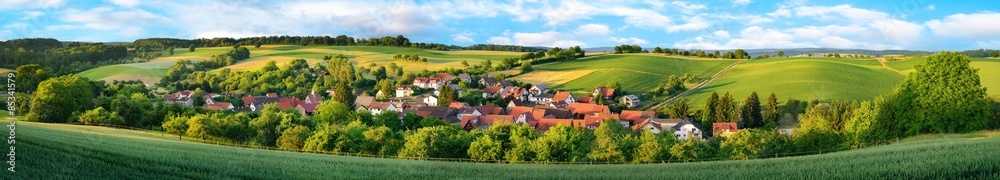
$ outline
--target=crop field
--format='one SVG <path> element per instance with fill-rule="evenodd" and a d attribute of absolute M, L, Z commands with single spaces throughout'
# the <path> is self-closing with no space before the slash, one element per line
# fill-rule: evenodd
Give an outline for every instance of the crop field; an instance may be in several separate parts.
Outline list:
<path fill-rule="evenodd" d="M 556 89 L 565 90 L 575 93 L 585 94 L 597 86 L 601 86 L 613 81 L 619 82 L 624 90 L 632 92 L 643 92 L 651 90 L 661 83 L 665 83 L 670 75 L 676 75 L 681 76 L 686 73 L 703 78 L 709 77 L 729 65 L 735 62 L 731 60 L 691 60 L 652 55 L 631 54 L 629 55 L 606 55 L 572 61 L 562 62 L 533 66 L 534 71 L 514 78 L 518 80 L 531 83 L 542 83 Z"/>
<path fill-rule="evenodd" d="M 442 51 L 412 48 L 365 46 L 305 46 L 283 45 L 265 45 L 260 48 L 248 47 L 251 53 L 250 58 L 226 67 L 235 70 L 253 70 L 261 67 L 270 61 L 274 61 L 280 66 L 288 63 L 295 59 L 306 59 L 310 65 L 322 62 L 322 56 L 342 54 L 352 59 L 358 65 L 355 67 L 366 66 L 372 63 L 383 66 L 390 62 L 396 62 L 399 67 L 403 67 L 405 72 L 419 72 L 425 69 L 434 70 L 449 68 L 464 68 L 461 62 L 465 60 L 472 64 L 478 64 L 488 60 L 498 63 L 504 58 L 521 56 L 523 52 L 482 51 L 474 50 Z M 166 74 L 166 70 L 178 60 L 188 59 L 196 61 L 209 59 L 213 55 L 221 54 L 230 51 L 232 47 L 205 47 L 196 48 L 195 52 L 189 52 L 187 48 L 176 48 L 174 55 L 161 57 L 145 63 L 124 64 L 101 67 L 82 72 L 77 75 L 94 79 L 102 79 L 107 81 L 118 80 L 141 80 L 148 84 L 155 83 Z M 391 58 L 398 54 L 414 54 L 428 59 L 428 63 L 405 62 L 401 61 L 397 62 Z"/>
<path fill-rule="evenodd" d="M 703 107 L 705 101 L 712 92 L 717 92 L 721 95 L 728 91 L 738 100 L 742 101 L 755 90 L 761 98 L 765 98 L 773 91 L 781 102 L 791 98 L 802 100 L 868 100 L 891 91 L 894 86 L 903 80 L 904 76 L 884 68 L 875 60 L 851 60 L 808 58 L 790 58 L 783 59 L 752 60 L 742 63 L 706 86 L 685 97 L 689 103 L 695 107 Z"/>
<path fill-rule="evenodd" d="M 13 179 L 61 179 L 79 177 L 158 179 L 268 179 L 278 178 L 299 179 L 348 179 L 363 178 L 386 179 L 453 179 L 457 178 L 540 179 L 592 178 L 599 179 L 659 179 L 664 178 L 727 179 L 731 178 L 764 179 L 778 177 L 794 179 L 859 179 L 885 177 L 904 179 L 1000 179 L 1000 150 L 998 133 L 980 133 L 968 135 L 931 137 L 885 146 L 817 155 L 757 160 L 628 165 L 585 165 L 503 164 L 459 162 L 442 162 L 355 157 L 276 151 L 231 147 L 176 140 L 175 136 L 149 132 L 74 125 L 17 122 L 17 164 Z M 7 128 L 0 128 L 4 134 L 10 133 Z"/>
<path fill-rule="evenodd" d="M 971 66 L 979 69 L 980 81 L 981 85 L 987 88 L 987 93 L 991 96 L 1000 96 L 1000 77 L 1000 66 L 1000 59 L 988 58 L 971 58 Z M 926 57 L 918 57 L 899 61 L 885 62 L 890 67 L 906 73 L 914 72 L 913 66 L 926 61 Z"/>

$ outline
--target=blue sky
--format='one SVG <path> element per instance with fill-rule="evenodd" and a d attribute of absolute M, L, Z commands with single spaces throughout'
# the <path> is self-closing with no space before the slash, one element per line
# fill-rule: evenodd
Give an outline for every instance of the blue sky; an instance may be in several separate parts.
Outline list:
<path fill-rule="evenodd" d="M 49 37 L 67 41 L 131 41 L 138 38 L 161 37 L 187 38 L 212 37 L 240 37 L 270 35 L 348 35 L 358 37 L 370 37 L 402 34 L 414 41 L 462 45 L 477 44 L 512 44 L 532 46 L 562 46 L 603 47 L 621 44 L 638 44 L 644 47 L 665 47 L 699 49 L 735 49 L 826 47 L 835 48 L 936 50 L 958 50 L 1000 47 L 1000 1 L 991 0 L 973 1 L 903 0 L 899 1 L 824 1 L 790 0 L 773 1 L 755 0 L 695 1 L 646 0 L 634 1 L 623 0 L 549 1 L 522 0 L 512 1 L 325 1 L 295 0 L 272 2 L 250 0 L 234 1 L 154 1 L 120 0 L 71 1 L 65 0 L 0 0 L 0 27 L 0 40 L 37 37 Z"/>

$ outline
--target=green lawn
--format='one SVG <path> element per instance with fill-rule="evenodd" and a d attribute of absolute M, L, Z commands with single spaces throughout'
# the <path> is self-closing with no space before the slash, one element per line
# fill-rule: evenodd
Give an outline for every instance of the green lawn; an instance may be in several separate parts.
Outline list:
<path fill-rule="evenodd" d="M 712 92 L 717 92 L 721 95 L 728 91 L 733 94 L 736 100 L 743 101 L 755 90 L 762 99 L 767 97 L 769 93 L 774 92 L 782 103 L 789 98 L 803 100 L 868 100 L 884 93 L 890 92 L 894 86 L 902 80 L 903 76 L 892 71 L 882 68 L 878 62 L 873 60 L 837 60 L 813 58 L 778 58 L 762 60 L 751 60 L 738 65 L 728 72 L 711 83 L 685 97 L 689 103 L 695 107 L 704 107 L 704 102 Z"/>
<path fill-rule="evenodd" d="M 442 162 L 353 157 L 274 151 L 221 146 L 176 140 L 175 136 L 137 131 L 73 125 L 19 122 L 16 128 L 16 173 L 4 172 L 5 179 L 65 179 L 88 178 L 117 179 L 354 179 L 362 178 L 383 179 L 661 179 L 769 179 L 777 177 L 792 179 L 867 179 L 871 178 L 914 179 L 1000 179 L 1000 137 L 988 135 L 934 137 L 891 145 L 818 155 L 758 160 L 634 165 L 569 165 L 499 164 L 456 162 Z M 1 128 L 0 133 L 9 134 L 8 128 Z"/>
<path fill-rule="evenodd" d="M 705 78 L 709 77 L 736 61 L 728 60 L 692 60 L 650 55 L 605 55 L 585 59 L 534 66 L 535 71 L 514 78 L 525 82 L 546 84 L 556 89 L 566 90 L 581 94 L 589 92 L 598 86 L 603 86 L 609 82 L 616 81 L 620 83 L 624 90 L 632 92 L 643 92 L 650 91 L 658 85 L 666 82 L 669 75 L 676 75 L 681 76 L 686 73 Z"/>
<path fill-rule="evenodd" d="M 151 84 L 157 82 L 161 78 L 166 75 L 169 66 L 163 67 L 166 64 L 173 64 L 166 62 L 152 62 L 148 63 L 140 63 L 116 65 L 106 66 L 88 70 L 75 75 L 82 77 L 85 77 L 94 80 L 105 80 L 109 82 L 116 80 L 140 80 L 147 84 Z"/>

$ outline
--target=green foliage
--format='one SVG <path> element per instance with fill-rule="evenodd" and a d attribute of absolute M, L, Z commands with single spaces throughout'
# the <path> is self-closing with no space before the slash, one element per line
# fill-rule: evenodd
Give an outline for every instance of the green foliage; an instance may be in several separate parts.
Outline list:
<path fill-rule="evenodd" d="M 276 129 L 282 120 L 282 114 L 279 110 L 276 104 L 266 104 L 262 109 L 259 116 L 255 119 L 251 121 L 249 125 L 253 130 L 257 132 L 255 138 L 256 142 L 266 146 L 274 146 L 278 137 L 277 137 L 281 132 Z"/>
<path fill-rule="evenodd" d="M 419 124 L 421 128 L 425 127 L 444 126 L 448 126 L 449 124 L 442 120 L 438 118 L 434 117 L 426 117 L 428 118 L 423 118 L 419 123 Z"/>
<path fill-rule="evenodd" d="M 330 123 L 346 125 L 348 123 L 354 120 L 353 112 L 352 108 L 345 105 L 345 104 L 338 101 L 322 101 L 316 108 L 312 117 L 312 120 L 318 124 L 328 124 Z"/>
<path fill-rule="evenodd" d="M 79 115 L 77 121 L 84 124 L 99 125 L 125 125 L 125 121 L 120 117 L 119 117 L 117 113 L 113 112 L 106 111 L 103 107 L 98 107 L 92 110 L 89 110 Z"/>
<path fill-rule="evenodd" d="M 365 140 L 364 149 L 368 154 L 389 155 L 395 155 L 402 146 L 403 142 L 401 135 L 397 134 L 387 127 L 383 126 L 369 128 L 363 133 Z"/>
<path fill-rule="evenodd" d="M 776 131 L 772 130 L 750 129 L 741 129 L 741 130 L 733 134 L 722 141 L 719 148 L 730 158 L 740 160 L 763 158 L 770 156 L 774 156 L 779 153 L 784 153 L 788 148 L 790 139 L 786 136 L 780 134 Z"/>
<path fill-rule="evenodd" d="M 69 119 L 71 114 L 76 111 L 80 112 L 92 109 L 94 96 L 93 91 L 94 88 L 89 84 L 87 79 L 70 75 L 66 75 L 55 78 L 51 78 L 40 83 L 37 92 L 32 94 L 31 107 L 26 119 L 27 121 L 48 122 L 65 122 Z"/>
<path fill-rule="evenodd" d="M 281 137 L 277 140 L 277 144 L 279 148 L 286 150 L 302 150 L 307 138 L 309 138 L 311 133 L 308 127 L 303 126 L 299 125 L 296 125 L 291 128 L 286 130 L 281 133 Z"/>
<path fill-rule="evenodd" d="M 187 133 L 188 126 L 187 122 L 189 118 L 185 116 L 171 116 L 166 119 L 166 120 L 162 125 L 162 126 L 166 131 L 168 133 L 172 134 L 176 134 L 178 135 L 178 139 L 182 139 L 181 138 L 186 131 Z"/>
<path fill-rule="evenodd" d="M 439 95 L 437 101 L 437 105 L 440 106 L 448 106 L 450 103 L 455 102 L 458 100 L 457 93 L 455 89 L 454 89 L 449 85 L 442 85 L 439 89 Z"/>
<path fill-rule="evenodd" d="M 698 138 L 689 138 L 689 139 L 679 142 L 675 144 L 669 148 L 669 153 L 674 157 L 684 161 L 692 161 L 699 158 L 708 157 L 704 152 L 706 148 L 703 142 Z"/>
<path fill-rule="evenodd" d="M 54 76 L 51 72 L 44 67 L 37 64 L 27 64 L 18 67 L 15 71 L 16 77 L 14 78 L 16 87 L 18 91 L 26 92 L 30 93 L 35 91 L 38 87 L 39 83 Z"/>
<path fill-rule="evenodd" d="M 764 113 L 762 118 L 763 118 L 764 123 L 772 123 L 776 124 L 781 120 L 782 116 L 778 108 L 776 95 L 772 92 L 767 99 L 767 103 L 764 107 Z"/>
<path fill-rule="evenodd" d="M 587 155 L 588 159 L 608 162 L 623 162 L 626 160 L 623 152 L 619 150 L 618 141 L 622 138 L 622 134 L 625 130 L 618 120 L 614 119 L 608 119 L 601 122 L 599 126 L 593 131 L 596 138 L 593 143 L 593 147 Z"/>
<path fill-rule="evenodd" d="M 400 157 L 411 158 L 460 158 L 465 157 L 468 151 L 472 136 L 461 130 L 455 127 L 436 126 L 436 127 L 421 128 L 415 133 L 405 137 L 406 142 L 398 153 Z"/>
<path fill-rule="evenodd" d="M 468 152 L 470 158 L 478 160 L 497 160 L 503 157 L 502 145 L 500 141 L 496 140 L 489 136 L 482 136 L 471 142 Z"/>
<path fill-rule="evenodd" d="M 188 128 L 185 134 L 192 137 L 196 137 L 205 140 L 211 136 L 210 132 L 214 130 L 215 126 L 215 120 L 210 118 L 206 115 L 202 114 L 199 114 L 188 118 L 187 123 Z"/>
<path fill-rule="evenodd" d="M 423 119 L 423 117 L 418 115 L 412 111 L 408 111 L 410 112 L 406 112 L 402 118 L 403 128 L 406 130 L 416 130 L 420 127 L 420 123 Z"/>
<path fill-rule="evenodd" d="M 990 119 L 990 109 L 986 99 L 986 89 L 981 86 L 978 71 L 969 65 L 970 61 L 967 56 L 954 52 L 943 52 L 928 57 L 926 62 L 914 66 L 915 71 L 908 76 L 897 88 L 896 93 L 899 99 L 893 99 L 902 107 L 907 107 L 904 112 L 896 111 L 891 113 L 895 115 L 902 127 L 906 129 L 904 135 L 909 136 L 924 133 L 944 133 L 969 132 L 988 128 Z"/>
<path fill-rule="evenodd" d="M 745 127 L 754 128 L 761 127 L 765 125 L 761 112 L 761 108 L 759 99 L 757 93 L 754 91 L 743 104 L 742 108 L 742 121 Z"/>
<path fill-rule="evenodd" d="M 668 106 L 663 106 L 668 110 L 666 111 L 670 118 L 679 119 L 685 119 L 689 117 L 689 107 L 687 104 L 686 100 L 683 99 L 679 99 Z"/>
<path fill-rule="evenodd" d="M 396 112 L 392 111 L 384 111 L 380 113 L 374 118 L 374 122 L 372 126 L 384 126 L 396 131 L 404 129 Z"/>
<path fill-rule="evenodd" d="M 551 128 L 542 136 L 534 140 L 531 146 L 532 151 L 537 154 L 536 155 L 534 160 L 546 162 L 553 161 L 571 162 L 584 161 L 591 145 L 592 137 L 588 137 L 582 129 L 566 126 L 560 124 Z"/>

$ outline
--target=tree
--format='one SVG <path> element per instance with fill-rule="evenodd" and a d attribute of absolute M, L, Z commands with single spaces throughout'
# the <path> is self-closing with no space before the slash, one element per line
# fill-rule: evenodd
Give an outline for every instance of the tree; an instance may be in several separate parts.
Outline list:
<path fill-rule="evenodd" d="M 742 115 L 743 123 L 745 127 L 754 128 L 760 127 L 764 125 L 763 119 L 761 113 L 761 108 L 758 96 L 754 90 L 743 104 L 742 111 Z"/>
<path fill-rule="evenodd" d="M 368 129 L 363 133 L 365 140 L 364 149 L 371 154 L 388 155 L 392 155 L 396 154 L 401 147 L 403 142 L 400 136 L 387 127 L 381 126 Z"/>
<path fill-rule="evenodd" d="M 189 50 L 189 52 L 194 52 L 196 47 L 195 46 L 194 44 L 190 44 L 188 48 Z"/>
<path fill-rule="evenodd" d="M 534 160 L 546 162 L 551 161 L 560 161 L 564 162 L 571 161 L 582 161 L 586 158 L 588 150 L 592 143 L 592 136 L 588 137 L 581 128 L 577 128 L 566 126 L 562 124 L 559 124 L 554 127 L 550 128 L 543 136 L 536 139 L 532 142 L 531 149 L 536 155 Z"/>
<path fill-rule="evenodd" d="M 254 47 L 259 49 L 262 45 L 263 44 L 259 41 L 257 41 L 254 43 Z"/>
<path fill-rule="evenodd" d="M 18 67 L 15 71 L 16 76 L 14 79 L 17 90 L 24 92 L 30 93 L 35 91 L 38 87 L 39 83 L 54 76 L 48 69 L 37 64 L 27 64 Z"/>
<path fill-rule="evenodd" d="M 470 65 L 467 60 L 463 60 L 461 63 L 465 68 L 469 68 L 470 66 Z"/>
<path fill-rule="evenodd" d="M 437 105 L 440 106 L 446 106 L 450 104 L 451 102 L 455 102 L 457 99 L 457 94 L 453 88 L 449 85 L 442 85 L 439 89 L 439 96 L 437 100 Z"/>
<path fill-rule="evenodd" d="M 282 133 L 276 129 L 282 119 L 280 110 L 278 109 L 277 105 L 272 103 L 273 104 L 266 104 L 262 109 L 259 116 L 257 118 L 250 122 L 250 127 L 257 132 L 256 138 L 259 143 L 266 146 L 274 146 L 279 132 Z"/>
<path fill-rule="evenodd" d="M 395 111 L 383 111 L 376 116 L 374 120 L 373 126 L 384 126 L 389 128 L 393 130 L 394 131 L 403 130 L 402 125 L 398 116 Z"/>
<path fill-rule="evenodd" d="M 436 127 L 421 128 L 415 133 L 405 137 L 406 141 L 399 153 L 399 157 L 410 158 L 416 158 L 420 159 L 427 158 L 461 158 L 468 154 L 471 138 L 466 132 L 455 127 L 436 126 Z"/>
<path fill-rule="evenodd" d="M 346 83 L 337 83 L 334 87 L 333 92 L 331 96 L 331 100 L 334 101 L 340 102 L 345 105 L 349 106 L 353 106 L 356 96 L 352 93 L 354 93 L 354 91 L 353 87 Z"/>
<path fill-rule="evenodd" d="M 167 51 L 168 55 L 172 55 L 171 56 L 175 53 L 174 52 L 175 47 L 173 46 L 171 46 L 167 48 Z"/>
<path fill-rule="evenodd" d="M 26 119 L 27 121 L 48 122 L 66 122 L 72 113 L 78 111 L 80 112 L 92 109 L 94 96 L 93 91 L 94 87 L 89 84 L 87 79 L 78 77 L 71 75 L 65 75 L 57 78 L 51 78 L 40 83 L 36 92 L 32 94 L 31 107 Z"/>
<path fill-rule="evenodd" d="M 681 98 L 681 99 L 670 104 L 668 114 L 670 118 L 680 119 L 684 119 L 688 118 L 689 108 L 685 99 Z"/>
<path fill-rule="evenodd" d="M 749 129 L 745 130 L 741 130 L 733 134 L 721 142 L 720 148 L 730 159 L 742 160 L 753 159 L 770 156 L 778 153 L 782 153 L 788 141 L 787 136 L 782 135 L 773 130 Z"/>
<path fill-rule="evenodd" d="M 152 118 L 150 113 L 154 108 L 152 104 L 152 100 L 138 92 L 129 94 L 128 91 L 122 91 L 112 99 L 109 110 L 116 113 L 118 115 L 125 121 L 125 125 L 136 127 L 144 127 L 156 125 L 156 122 Z"/>
<path fill-rule="evenodd" d="M 615 119 L 606 119 L 600 123 L 600 124 L 594 131 L 596 138 L 594 142 L 594 146 L 588 154 L 587 157 L 592 160 L 608 162 L 622 162 L 626 160 L 623 154 L 619 149 L 617 140 L 620 138 L 621 134 L 624 130 L 623 126 Z"/>
<path fill-rule="evenodd" d="M 187 132 L 188 127 L 187 123 L 188 119 L 188 117 L 182 116 L 171 116 L 166 119 L 166 120 L 162 125 L 162 126 L 166 131 L 166 133 L 173 134 L 177 134 L 179 138 L 179 140 L 181 140 L 184 133 Z"/>
<path fill-rule="evenodd" d="M 779 57 L 784 57 L 785 55 L 785 53 L 783 51 L 779 50 L 777 54 Z"/>
<path fill-rule="evenodd" d="M 79 115 L 77 119 L 80 123 L 91 125 L 124 125 L 125 121 L 120 117 L 119 117 L 117 113 L 113 112 L 106 111 L 103 107 L 98 107 L 92 110 L 89 110 Z"/>
<path fill-rule="evenodd" d="M 711 127 L 715 119 L 715 117 L 718 112 L 716 112 L 716 106 L 718 106 L 719 97 L 717 93 L 714 91 L 706 101 L 706 105 L 704 107 L 703 113 L 701 118 L 701 122 L 700 124 L 704 127 Z M 702 131 L 707 134 L 712 134 L 711 129 L 706 128 Z"/>
<path fill-rule="evenodd" d="M 639 140 L 641 143 L 635 150 L 632 154 L 634 154 L 633 161 L 635 163 L 649 163 L 654 161 L 660 158 L 663 151 L 659 141 L 656 137 L 657 136 L 647 129 L 642 129 L 642 131 Z"/>
<path fill-rule="evenodd" d="M 424 118 L 411 111 L 405 114 L 402 118 L 403 128 L 407 130 L 416 130 L 420 127 L 420 123 L 423 119 Z"/>
<path fill-rule="evenodd" d="M 294 150 L 301 151 L 305 144 L 307 138 L 309 138 L 311 134 L 310 130 L 308 127 L 300 125 L 296 125 L 291 128 L 286 130 L 281 133 L 281 137 L 277 141 L 278 147 L 285 150 Z"/>
<path fill-rule="evenodd" d="M 187 122 L 188 128 L 186 134 L 189 136 L 201 138 L 203 140 L 207 139 L 210 135 L 210 132 L 214 130 L 215 125 L 214 120 L 203 114 L 199 114 L 189 118 Z"/>
<path fill-rule="evenodd" d="M 498 160 L 503 157 L 502 155 L 503 151 L 501 141 L 496 140 L 489 136 L 484 135 L 471 142 L 468 152 L 470 158 L 478 160 Z"/>
<path fill-rule="evenodd" d="M 316 108 L 312 117 L 313 121 L 319 124 L 327 124 L 331 123 L 345 125 L 354 120 L 352 117 L 354 117 L 352 108 L 338 101 L 322 101 Z"/>
<path fill-rule="evenodd" d="M 272 60 L 272 61 L 267 62 L 262 68 L 262 70 L 266 72 L 269 71 L 275 71 L 279 70 L 279 68 L 276 64 L 276 62 Z"/>
<path fill-rule="evenodd" d="M 894 98 L 887 98 L 890 104 L 894 104 L 889 111 L 879 112 L 895 119 L 898 124 L 896 128 L 905 129 L 903 136 L 909 136 L 924 133 L 956 133 L 976 131 L 988 128 L 990 124 L 990 107 L 986 98 L 986 89 L 981 86 L 978 70 L 970 66 L 970 60 L 967 56 L 957 52 L 942 52 L 931 56 L 924 62 L 914 66 L 915 71 L 910 74 L 896 89 L 893 93 Z"/>
<path fill-rule="evenodd" d="M 707 156 L 701 152 L 705 149 L 700 139 L 698 138 L 688 138 L 687 140 L 677 143 L 670 147 L 669 151 L 672 156 L 680 159 L 686 161 L 692 161 L 702 157 Z"/>
<path fill-rule="evenodd" d="M 438 118 L 432 117 L 426 117 L 421 120 L 420 123 L 419 122 L 421 128 L 425 127 L 444 126 L 448 126 L 449 124 L 442 120 Z"/>
<path fill-rule="evenodd" d="M 524 61 L 520 64 L 522 64 L 519 70 L 520 70 L 519 74 L 524 74 L 532 71 L 533 70 L 532 65 L 530 60 L 528 61 Z"/>
<path fill-rule="evenodd" d="M 771 93 L 768 98 L 766 106 L 764 108 L 764 112 L 763 119 L 765 123 L 772 123 L 777 124 L 779 121 L 781 117 L 777 104 L 777 99 L 775 94 Z"/>

